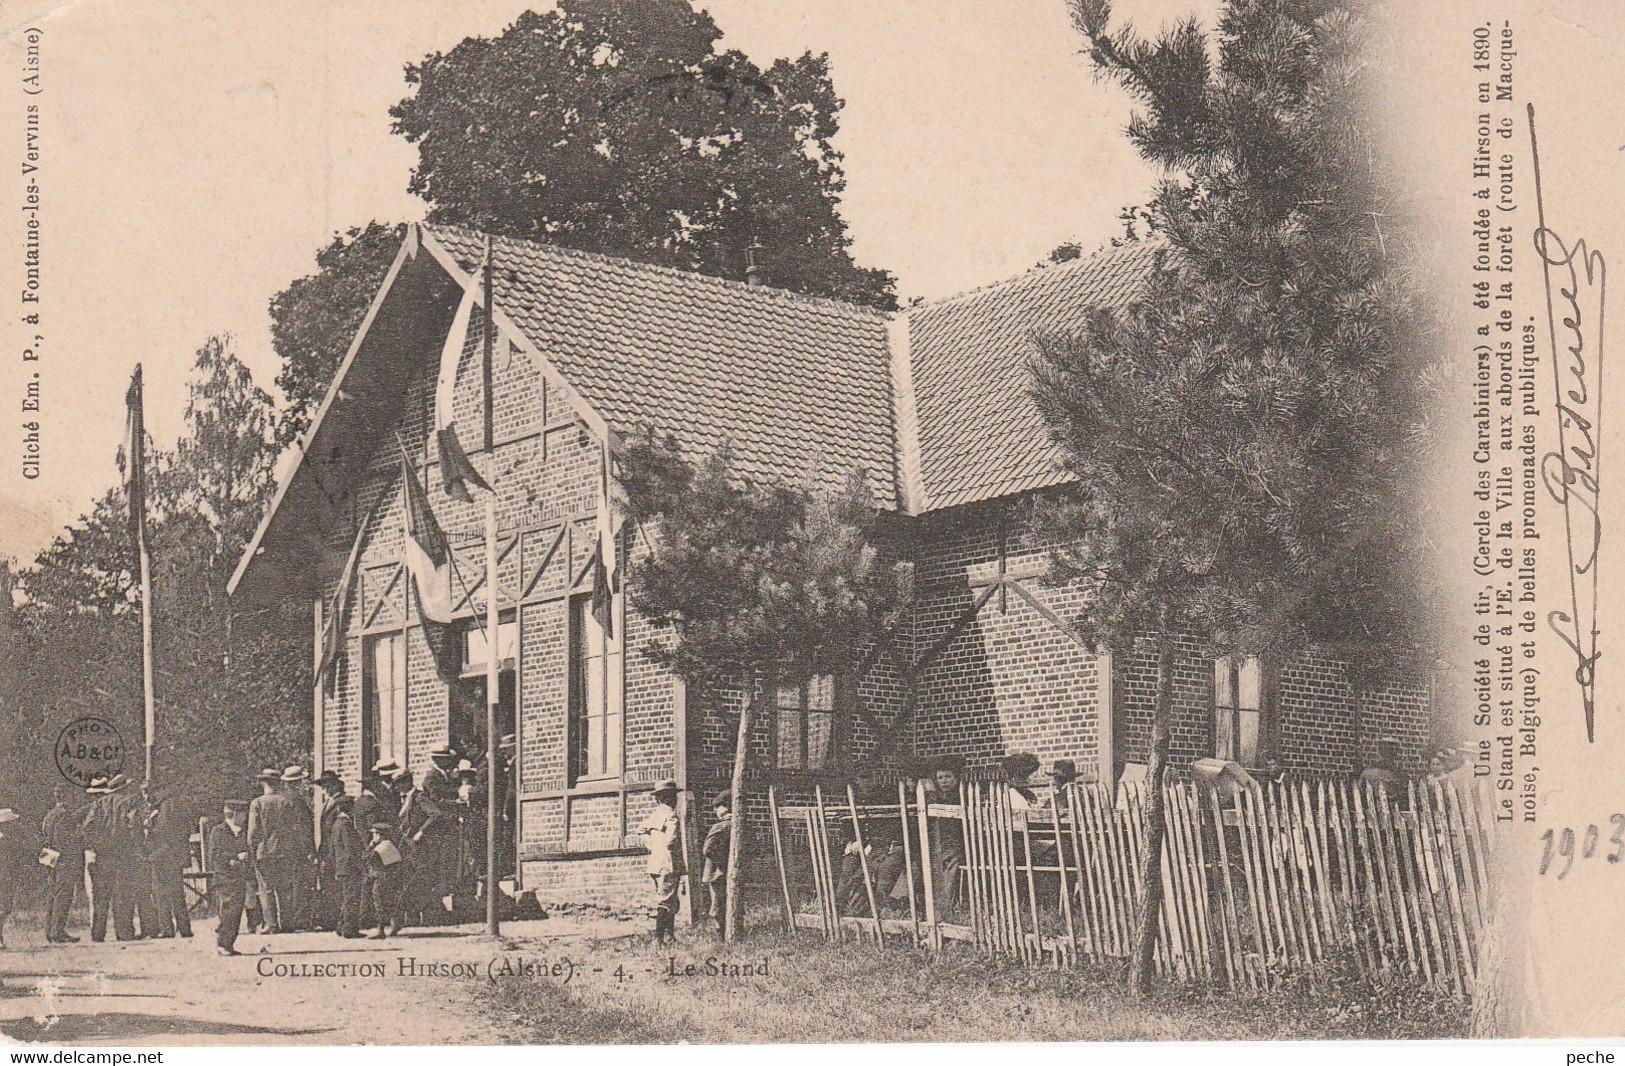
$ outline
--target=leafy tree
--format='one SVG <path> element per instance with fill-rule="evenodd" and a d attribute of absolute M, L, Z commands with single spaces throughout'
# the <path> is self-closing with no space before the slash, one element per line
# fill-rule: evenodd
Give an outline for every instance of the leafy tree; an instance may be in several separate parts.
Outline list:
<path fill-rule="evenodd" d="M 650 644 L 645 654 L 693 687 L 713 698 L 738 691 L 741 704 L 732 775 L 735 817 L 727 871 L 727 940 L 736 938 L 742 912 L 737 880 L 745 830 L 743 811 L 746 764 L 761 686 L 851 670 L 865 647 L 896 619 L 910 597 L 906 570 L 883 559 L 875 546 L 878 515 L 864 473 L 856 470 L 839 493 L 779 484 L 752 484 L 738 474 L 726 447 L 694 466 L 684 459 L 675 440 L 650 433 L 634 441 L 624 459 L 622 483 L 630 500 L 631 518 L 652 533 L 649 555 L 638 562 L 628 590 L 633 606 L 656 625 L 669 626 L 672 639 Z"/>
<path fill-rule="evenodd" d="M 274 406 L 233 351 L 229 338 L 212 337 L 199 349 L 188 389 L 185 430 L 173 452 L 149 452 L 148 535 L 153 568 L 158 730 L 157 772 L 194 796 L 233 794 L 243 787 L 245 770 L 267 764 L 305 746 L 307 643 L 300 621 L 272 610 L 243 628 L 224 588 L 270 496 L 274 457 Z M 91 513 L 62 535 L 20 577 L 24 603 L 19 620 L 29 674 L 25 686 L 35 713 L 60 725 L 79 712 L 112 718 L 132 742 L 141 728 L 140 594 L 123 490 L 104 494 Z M 32 752 L 54 733 L 49 723 L 27 737 Z"/>
<path fill-rule="evenodd" d="M 139 610 L 135 552 L 131 543 L 122 488 L 105 491 L 89 512 L 55 538 L 36 558 L 34 566 L 20 574 L 19 584 L 30 602 L 64 612 L 87 611 L 106 615 L 131 614 Z"/>
<path fill-rule="evenodd" d="M 1177 635 L 1193 636 L 1217 652 L 1278 656 L 1319 644 L 1367 666 L 1400 665 L 1429 657 L 1435 634 L 1422 483 L 1433 448 L 1429 420 L 1437 374 L 1426 315 L 1407 269 L 1406 228 L 1383 223 L 1396 199 L 1364 115 L 1361 54 L 1366 29 L 1352 3 L 1341 0 L 1230 0 L 1211 36 L 1189 20 L 1148 41 L 1113 23 L 1108 0 L 1071 0 L 1071 14 L 1098 72 L 1123 86 L 1140 105 L 1127 130 L 1142 155 L 1169 173 L 1147 210 L 1165 250 L 1136 302 L 1124 312 L 1096 311 L 1070 335 L 1045 338 L 1035 365 L 1035 398 L 1077 481 L 1047 519 L 1065 546 L 1056 553 L 1055 580 L 1084 583 L 1092 594 L 1077 620 L 1084 635 L 1109 646 L 1128 647 L 1150 635 L 1159 663 L 1158 697 L 1151 741 L 1144 890 L 1132 961 L 1132 979 L 1147 989 L 1161 903 L 1162 793 Z"/>
<path fill-rule="evenodd" d="M 275 382 L 289 400 L 277 425 L 277 444 L 283 447 L 293 442 L 310 423 L 398 250 L 405 226 L 374 221 L 336 236 L 316 256 L 317 272 L 296 280 L 272 298 L 270 306 L 273 345 L 284 364 Z"/>
<path fill-rule="evenodd" d="M 429 219 L 737 278 L 753 240 L 762 242 L 765 276 L 777 286 L 889 308 L 895 307 L 891 275 L 854 266 L 838 204 L 846 181 L 833 143 L 842 104 L 830 81 L 826 55 L 779 59 L 763 71 L 737 50 L 717 50 L 721 32 L 710 16 L 684 0 L 566 0 L 550 14 L 525 13 L 497 39 L 470 38 L 447 53 L 433 55 L 406 71 L 414 92 L 392 109 L 396 131 L 418 146 L 419 161 L 408 187 L 432 205 Z"/>
<path fill-rule="evenodd" d="M 807 54 L 760 69 L 738 50 L 718 50 L 721 32 L 710 16 L 684 0 L 567 0 L 549 14 L 525 13 L 497 38 L 471 37 L 406 69 L 410 94 L 391 109 L 394 131 L 417 146 L 419 157 L 408 187 L 430 204 L 429 220 L 738 279 L 756 242 L 764 281 L 778 287 L 890 309 L 896 306 L 892 275 L 855 265 L 838 203 L 846 185 L 841 155 L 833 146 L 842 102 L 831 84 L 826 56 Z M 400 227 L 376 222 L 337 236 L 317 257 L 318 270 L 272 298 L 274 347 L 286 363 L 277 383 L 291 400 L 278 429 L 279 444 L 291 443 L 308 424 L 399 244 Z"/>

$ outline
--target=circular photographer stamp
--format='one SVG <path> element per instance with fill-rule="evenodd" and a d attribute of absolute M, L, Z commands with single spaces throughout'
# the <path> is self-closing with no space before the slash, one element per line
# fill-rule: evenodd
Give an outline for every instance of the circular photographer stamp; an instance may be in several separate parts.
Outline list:
<path fill-rule="evenodd" d="M 56 765 L 63 776 L 77 787 L 86 788 L 95 777 L 110 777 L 122 771 L 126 753 L 122 736 L 112 723 L 99 717 L 87 716 L 72 721 L 60 732 L 55 749 Z"/>

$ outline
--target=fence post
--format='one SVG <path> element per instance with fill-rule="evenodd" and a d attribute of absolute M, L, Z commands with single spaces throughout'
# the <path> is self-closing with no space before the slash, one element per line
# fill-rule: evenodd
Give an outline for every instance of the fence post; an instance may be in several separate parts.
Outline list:
<path fill-rule="evenodd" d="M 786 929 L 793 936 L 795 931 L 794 910 L 789 884 L 785 856 L 782 841 L 778 807 L 776 801 L 776 786 L 769 785 L 768 796 L 773 839 L 784 904 Z"/>
<path fill-rule="evenodd" d="M 849 783 L 847 787 L 848 806 L 852 821 L 854 836 L 866 893 L 874 922 L 874 932 L 877 947 L 883 947 L 883 935 L 879 910 L 861 827 L 859 821 L 855 799 L 855 790 Z"/>
<path fill-rule="evenodd" d="M 935 898 L 935 858 L 931 853 L 930 829 L 924 782 L 916 781 L 917 824 L 919 828 L 920 856 L 924 887 L 924 900 L 926 921 L 929 928 L 929 939 L 933 948 L 940 951 L 942 943 Z"/>
<path fill-rule="evenodd" d="M 903 780 L 898 780 L 898 792 L 900 828 L 904 852 L 905 872 L 907 880 L 908 902 L 915 946 L 919 946 L 921 937 L 915 889 L 916 885 L 913 867 L 913 850 L 910 844 L 910 827 L 907 815 L 907 790 Z"/>

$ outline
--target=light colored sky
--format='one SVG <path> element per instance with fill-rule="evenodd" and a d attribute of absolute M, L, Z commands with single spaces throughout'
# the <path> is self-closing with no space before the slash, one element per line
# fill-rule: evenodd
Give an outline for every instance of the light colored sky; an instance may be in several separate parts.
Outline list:
<path fill-rule="evenodd" d="M 125 384 L 134 362 L 145 363 L 149 425 L 159 443 L 169 444 L 179 430 L 191 353 L 212 333 L 231 332 L 257 379 L 268 388 L 277 371 L 265 309 L 272 293 L 313 269 L 313 254 L 334 231 L 374 219 L 421 218 L 423 205 L 404 191 L 415 150 L 388 130 L 387 108 L 404 95 L 403 66 L 472 35 L 498 34 L 526 6 L 519 0 L 299 0 L 178 3 L 174 0 L 79 0 L 33 16 L 18 1 L 0 5 L 7 70 L 21 69 L 20 26 L 38 26 L 44 94 L 26 99 L 10 74 L 0 89 L 0 155 L 17 158 L 24 103 L 41 106 L 44 276 L 43 477 L 31 482 L 20 477 L 20 432 L 0 429 L 0 555 L 28 560 L 114 480 Z M 938 297 L 1019 273 L 1064 239 L 1098 245 L 1117 232 L 1119 208 L 1144 199 L 1154 179 L 1121 135 L 1130 107 L 1118 89 L 1094 80 L 1060 0 L 709 0 L 726 40 L 762 63 L 809 50 L 829 52 L 837 91 L 847 100 L 839 139 L 850 184 L 844 207 L 860 262 L 894 270 L 903 296 Z M 0 299 L 12 352 L 23 343 L 14 303 L 20 211 L 0 210 Z M 1119 13 L 1147 25 L 1214 6 L 1211 0 L 1118 0 Z M 27 369 L 10 352 L 0 364 L 5 411 L 15 411 Z M 0 190 L 0 204 L 19 201 L 20 181 Z"/>

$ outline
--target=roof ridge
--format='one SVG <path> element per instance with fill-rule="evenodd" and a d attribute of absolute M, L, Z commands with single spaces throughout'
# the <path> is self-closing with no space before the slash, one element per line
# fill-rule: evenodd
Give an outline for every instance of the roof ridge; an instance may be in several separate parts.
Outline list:
<path fill-rule="evenodd" d="M 698 271 L 652 263 L 628 257 L 582 250 L 538 240 L 500 235 L 464 226 L 440 223 L 422 222 L 421 226 L 432 232 L 448 231 L 476 238 L 491 237 L 495 240 L 527 245 L 549 255 L 633 268 L 640 271 L 690 279 L 754 294 L 769 294 L 773 297 L 816 306 L 826 306 L 884 320 L 889 313 L 852 301 L 831 297 L 816 296 L 770 285 L 755 285 Z"/>
<path fill-rule="evenodd" d="M 1074 260 L 1048 266 L 1036 266 L 1021 273 L 906 308 L 905 313 L 937 308 L 960 300 L 983 295 L 1041 277 L 1053 277 L 1082 270 L 1085 266 L 1096 265 L 1119 253 L 1166 247 L 1167 243 L 1154 236 L 1118 244 L 1104 244 L 1089 254 Z"/>

